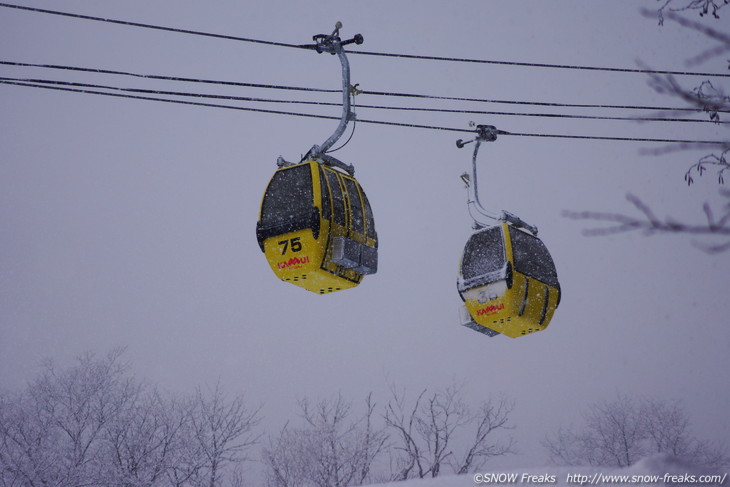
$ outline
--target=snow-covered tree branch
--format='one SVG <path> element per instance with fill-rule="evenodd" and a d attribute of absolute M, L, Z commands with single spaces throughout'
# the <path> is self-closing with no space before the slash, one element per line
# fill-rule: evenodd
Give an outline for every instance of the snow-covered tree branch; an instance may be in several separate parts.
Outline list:
<path fill-rule="evenodd" d="M 554 464 L 587 465 L 609 467 L 628 467 L 643 457 L 653 454 L 664 453 L 683 458 L 694 464 L 716 469 L 727 467 L 730 463 L 725 446 L 698 439 L 691 434 L 689 418 L 680 403 L 650 398 L 638 400 L 621 395 L 614 399 L 591 404 L 585 413 L 582 425 L 559 429 L 555 434 L 548 435 L 543 441 L 543 445 L 548 451 Z"/>

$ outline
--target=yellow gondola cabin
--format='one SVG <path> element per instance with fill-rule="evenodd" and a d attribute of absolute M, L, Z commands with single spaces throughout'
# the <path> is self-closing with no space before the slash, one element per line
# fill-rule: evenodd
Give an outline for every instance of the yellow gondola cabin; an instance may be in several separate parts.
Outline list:
<path fill-rule="evenodd" d="M 260 215 L 256 230 L 258 242 L 272 270 L 280 279 L 319 294 L 325 294 L 358 286 L 364 275 L 377 272 L 377 239 L 371 207 L 364 192 L 355 178 L 315 159 L 303 163 L 280 168 L 276 171 L 267 188 L 262 201 Z"/>
<path fill-rule="evenodd" d="M 457 288 L 471 319 L 463 324 L 471 328 L 489 335 L 500 333 L 513 338 L 543 330 L 548 326 L 559 303 L 561 290 L 553 260 L 543 242 L 534 235 L 503 222 L 497 225 L 479 230 L 471 236 L 465 247 L 460 264 Z"/>

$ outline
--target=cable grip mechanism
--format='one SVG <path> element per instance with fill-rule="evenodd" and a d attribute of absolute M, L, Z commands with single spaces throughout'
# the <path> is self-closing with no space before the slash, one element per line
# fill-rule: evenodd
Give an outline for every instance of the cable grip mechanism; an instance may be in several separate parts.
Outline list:
<path fill-rule="evenodd" d="M 338 49 L 343 46 L 354 43 L 358 45 L 362 44 L 365 40 L 361 34 L 357 34 L 351 39 L 342 41 L 339 36 L 339 31 L 342 27 L 342 23 L 338 21 L 335 26 L 334 31 L 330 34 L 319 34 L 312 36 L 315 43 L 314 45 L 302 46 L 313 48 L 319 53 L 327 52 L 333 55 L 338 53 Z"/>
<path fill-rule="evenodd" d="M 476 131 L 477 133 L 477 137 L 469 141 L 464 142 L 461 138 L 456 141 L 456 145 L 458 148 L 462 148 L 468 144 L 476 141 L 483 142 L 488 142 L 495 141 L 499 132 L 495 126 L 489 125 L 477 125 Z"/>

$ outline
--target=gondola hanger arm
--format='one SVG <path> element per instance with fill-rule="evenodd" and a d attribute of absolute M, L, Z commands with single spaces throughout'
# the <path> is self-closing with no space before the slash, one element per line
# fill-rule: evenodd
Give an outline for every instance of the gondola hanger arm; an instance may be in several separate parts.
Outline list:
<path fill-rule="evenodd" d="M 475 142 L 474 150 L 472 160 L 471 173 L 467 178 L 462 177 L 467 186 L 468 194 L 468 210 L 478 228 L 493 225 L 493 222 L 506 222 L 516 227 L 526 229 L 534 235 L 537 235 L 538 230 L 536 226 L 527 223 L 515 215 L 504 210 L 498 211 L 491 211 L 484 208 L 479 199 L 477 172 L 477 167 L 476 162 L 480 146 L 482 142 L 491 142 L 496 140 L 499 134 L 509 134 L 491 125 L 477 125 L 476 130 L 477 136 L 472 140 L 466 142 L 461 139 L 456 140 L 456 144 L 458 148 L 462 148 L 466 145 Z"/>
<path fill-rule="evenodd" d="M 333 157 L 326 155 L 327 151 L 336 143 L 343 134 L 349 121 L 355 119 L 355 114 L 351 110 L 351 102 L 350 67 L 343 46 L 354 43 L 362 44 L 364 40 L 362 34 L 357 34 L 351 39 L 343 41 L 340 39 L 339 32 L 343 25 L 338 21 L 333 32 L 329 34 L 319 34 L 312 37 L 316 44 L 310 45 L 302 45 L 301 47 L 314 49 L 319 53 L 325 53 L 336 54 L 341 62 L 342 70 L 342 90 L 343 98 L 342 115 L 339 123 L 333 134 L 320 145 L 314 145 L 304 157 L 322 159 L 325 163 L 339 167 L 352 175 L 354 171 L 353 165 L 345 164 Z"/>

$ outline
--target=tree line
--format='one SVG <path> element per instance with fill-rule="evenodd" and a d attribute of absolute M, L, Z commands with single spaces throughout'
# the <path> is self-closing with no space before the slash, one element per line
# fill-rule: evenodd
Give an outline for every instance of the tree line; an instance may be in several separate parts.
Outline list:
<path fill-rule="evenodd" d="M 0 394 L 0 487 L 54 486 L 61 487 L 109 486 L 120 487 L 239 487 L 247 485 L 244 467 L 250 460 L 263 462 L 267 486 L 275 487 L 361 485 L 388 480 L 439 475 L 442 471 L 467 472 L 481 467 L 492 456 L 512 453 L 512 440 L 493 440 L 494 432 L 510 429 L 509 417 L 514 405 L 505 399 L 487 400 L 473 410 L 465 402 L 460 388 L 454 387 L 432 393 L 424 391 L 415 398 L 407 398 L 404 391 L 396 392 L 384 410 L 379 409 L 369 394 L 360 413 L 342 396 L 313 403 L 306 399 L 299 401 L 300 422 L 286 424 L 278 434 L 265 437 L 260 430 L 261 408 L 249 408 L 243 395 L 228 395 L 219 384 L 209 389 L 199 388 L 187 395 L 166 393 L 133 377 L 120 348 L 100 358 L 89 352 L 77 358 L 71 367 L 61 368 L 51 362 L 45 363 L 41 373 L 20 392 Z"/>
<path fill-rule="evenodd" d="M 474 405 L 467 401 L 462 388 L 455 385 L 436 391 L 423 390 L 415 396 L 392 385 L 387 403 L 379 407 L 369 393 L 358 409 L 341 395 L 319 401 L 299 400 L 299 419 L 287 422 L 276 434 L 265 435 L 260 429 L 262 407 L 249 408 L 243 395 L 228 395 L 219 384 L 184 395 L 167 393 L 134 378 L 120 348 L 101 358 L 87 352 L 65 369 L 47 361 L 40 374 L 21 391 L 0 394 L 0 487 L 239 487 L 264 484 L 268 487 L 341 487 L 482 471 L 490 458 L 517 453 L 510 431 L 515 402 L 503 397 L 490 397 Z M 616 400 L 591 405 L 580 428 L 562 429 L 542 442 L 556 464 L 626 466 L 651 453 L 670 453 L 716 469 L 730 465 L 724 446 L 698 440 L 691 433 L 687 416 L 679 403 L 647 399 L 636 401 L 621 396 Z M 263 465 L 263 480 L 253 483 L 247 479 L 245 465 L 254 460 Z"/>
<path fill-rule="evenodd" d="M 560 429 L 553 434 L 547 435 L 542 443 L 549 453 L 553 463 L 568 465 L 583 465 L 613 467 L 627 467 L 644 457 L 656 454 L 667 454 L 681 458 L 688 463 L 711 469 L 720 469 L 730 466 L 726 445 L 696 438 L 692 433 L 688 416 L 679 402 L 647 398 L 635 399 L 619 394 L 616 399 L 602 401 L 590 405 L 584 414 L 580 424 Z"/>
<path fill-rule="evenodd" d="M 90 353 L 80 356 L 73 366 L 63 370 L 50 362 L 45 364 L 43 372 L 21 392 L 0 396 L 0 487 L 39 486 L 77 487 L 86 486 L 210 486 L 219 486 L 224 475 L 231 486 L 242 486 L 241 472 L 237 469 L 260 436 L 254 431 L 259 422 L 259 410 L 248 409 L 242 396 L 228 398 L 219 385 L 209 390 L 198 389 L 187 397 L 166 394 L 133 378 L 120 350 L 115 350 L 102 359 Z"/>

